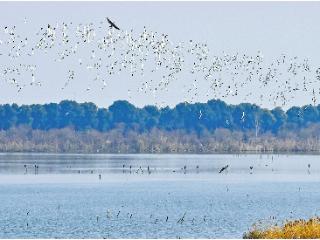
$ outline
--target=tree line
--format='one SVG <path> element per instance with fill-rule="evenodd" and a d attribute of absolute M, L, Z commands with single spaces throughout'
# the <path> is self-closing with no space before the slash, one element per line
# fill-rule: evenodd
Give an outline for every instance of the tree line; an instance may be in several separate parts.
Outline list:
<path fill-rule="evenodd" d="M 271 110 L 262 108 L 254 104 L 247 103 L 243 103 L 236 105 L 227 104 L 220 100 L 211 100 L 206 103 L 180 103 L 173 108 L 165 107 L 160 109 L 155 106 L 148 105 L 142 108 L 135 107 L 134 105 L 124 100 L 116 101 L 108 108 L 99 108 L 93 103 L 78 103 L 74 101 L 66 100 L 57 103 L 25 105 L 19 106 L 16 104 L 6 104 L 0 105 L 0 130 L 5 130 L 22 126 L 26 126 L 36 130 L 48 130 L 55 129 L 72 128 L 77 131 L 95 130 L 101 132 L 106 132 L 116 129 L 120 126 L 126 131 L 134 131 L 140 133 L 150 132 L 154 129 L 162 130 L 167 132 L 181 130 L 187 133 L 194 133 L 199 136 L 206 133 L 212 133 L 218 129 L 226 129 L 231 131 L 252 132 L 257 136 L 270 132 L 272 134 L 276 135 L 288 129 L 291 131 L 297 129 L 305 128 L 313 124 L 320 123 L 320 105 L 315 106 L 309 105 L 298 107 L 292 107 L 286 111 L 278 107 Z"/>

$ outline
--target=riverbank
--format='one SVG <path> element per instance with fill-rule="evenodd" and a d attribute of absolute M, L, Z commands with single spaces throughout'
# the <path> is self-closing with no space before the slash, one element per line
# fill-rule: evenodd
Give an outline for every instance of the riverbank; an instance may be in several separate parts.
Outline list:
<path fill-rule="evenodd" d="M 245 133 L 236 131 L 232 132 L 226 129 L 218 129 L 212 133 L 207 133 L 200 135 L 178 131 L 166 131 L 155 129 L 146 133 L 141 133 L 134 131 L 126 131 L 122 129 L 116 129 L 105 132 L 100 132 L 95 130 L 79 131 L 70 128 L 46 130 L 34 130 L 30 128 L 20 127 L 0 132 L 0 152 L 31 152 L 54 153 L 177 153 L 182 154 L 186 153 L 203 154 L 226 153 L 309 153 L 316 154 L 320 153 L 320 141 L 317 135 L 300 132 L 291 133 L 284 136 L 277 136 L 270 134 L 266 134 L 257 136 L 249 132 Z"/>

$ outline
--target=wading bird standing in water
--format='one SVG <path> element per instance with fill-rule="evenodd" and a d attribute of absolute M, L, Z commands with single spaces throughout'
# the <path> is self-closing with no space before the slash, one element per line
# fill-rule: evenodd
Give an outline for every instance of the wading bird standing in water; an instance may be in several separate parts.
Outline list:
<path fill-rule="evenodd" d="M 184 173 L 185 175 L 187 171 L 187 166 L 186 165 L 183 167 Z"/>
<path fill-rule="evenodd" d="M 250 174 L 254 173 L 252 172 L 253 170 L 253 166 L 248 167 L 250 168 Z"/>
<path fill-rule="evenodd" d="M 226 170 L 229 166 L 230 165 L 225 165 L 227 166 L 222 167 L 219 172 L 220 173 L 221 173 Z"/>
<path fill-rule="evenodd" d="M 186 215 L 186 211 L 183 216 L 177 221 L 177 223 L 181 223 L 181 225 L 184 221 Z"/>

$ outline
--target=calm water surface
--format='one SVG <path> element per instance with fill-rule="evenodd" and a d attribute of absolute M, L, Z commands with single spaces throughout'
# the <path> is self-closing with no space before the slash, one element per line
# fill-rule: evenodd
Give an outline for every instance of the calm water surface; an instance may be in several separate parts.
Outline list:
<path fill-rule="evenodd" d="M 243 234 L 255 222 L 262 220 L 264 225 L 290 218 L 305 218 L 320 214 L 320 165 L 319 156 L 313 155 L 94 155 L 30 154 L 0 154 L 0 238 L 179 238 L 241 238 Z M 219 170 L 226 165 L 230 166 L 220 175 Z"/>

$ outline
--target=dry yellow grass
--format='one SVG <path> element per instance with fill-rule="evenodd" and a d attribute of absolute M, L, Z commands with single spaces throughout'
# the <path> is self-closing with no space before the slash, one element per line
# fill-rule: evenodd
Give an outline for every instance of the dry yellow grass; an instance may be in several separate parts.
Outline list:
<path fill-rule="evenodd" d="M 320 217 L 315 217 L 308 220 L 299 219 L 299 220 L 288 221 L 282 226 L 272 226 L 266 229 L 261 229 L 254 226 L 248 233 L 245 233 L 243 237 L 249 239 L 311 239 L 320 238 Z"/>

